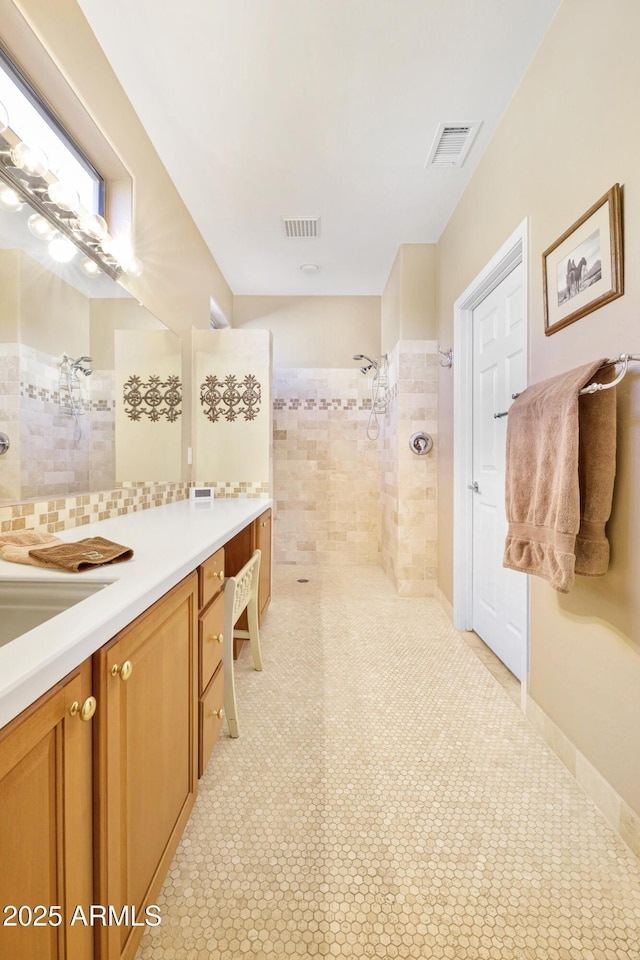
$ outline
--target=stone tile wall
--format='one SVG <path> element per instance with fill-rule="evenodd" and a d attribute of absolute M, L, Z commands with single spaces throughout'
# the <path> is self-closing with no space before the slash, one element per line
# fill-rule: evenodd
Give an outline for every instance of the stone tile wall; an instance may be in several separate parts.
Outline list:
<path fill-rule="evenodd" d="M 437 425 L 437 346 L 435 341 L 417 340 L 404 340 L 398 342 L 389 356 L 391 401 L 384 419 L 384 443 L 382 457 L 381 521 L 382 531 L 382 565 L 401 596 L 424 596 L 433 594 L 436 584 L 436 552 L 437 548 L 436 505 Z M 424 456 L 417 456 L 409 447 L 410 436 L 416 431 L 424 431 L 432 436 L 434 443 L 432 451 Z"/>
<path fill-rule="evenodd" d="M 276 506 L 274 557 L 279 562 L 303 562 L 380 563 L 380 440 L 368 440 L 366 433 L 371 403 L 371 378 L 363 376 L 357 369 L 287 369 L 274 371 L 274 498 Z"/>

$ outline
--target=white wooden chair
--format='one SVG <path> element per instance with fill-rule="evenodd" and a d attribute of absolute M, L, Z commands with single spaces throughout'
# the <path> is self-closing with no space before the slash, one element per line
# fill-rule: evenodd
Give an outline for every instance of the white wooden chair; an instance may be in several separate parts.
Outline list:
<path fill-rule="evenodd" d="M 257 549 L 249 560 L 235 576 L 226 578 L 224 585 L 224 710 L 230 735 L 233 739 L 239 736 L 235 690 L 233 650 L 235 637 L 249 639 L 255 668 L 258 672 L 262 670 L 262 666 L 258 622 L 258 592 L 261 551 Z M 247 610 L 248 630 L 236 630 L 235 625 L 245 609 Z"/>

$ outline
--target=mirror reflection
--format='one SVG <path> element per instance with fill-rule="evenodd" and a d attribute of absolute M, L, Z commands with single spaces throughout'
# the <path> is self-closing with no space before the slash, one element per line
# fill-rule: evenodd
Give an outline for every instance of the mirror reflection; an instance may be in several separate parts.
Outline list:
<path fill-rule="evenodd" d="M 114 488 L 118 482 L 180 479 L 180 405 L 175 396 L 181 380 L 181 341 L 115 281 L 101 272 L 84 273 L 80 253 L 67 263 L 54 262 L 47 246 L 28 226 L 34 212 L 26 205 L 19 209 L 0 209 L 0 432 L 7 435 L 11 446 L 0 458 L 0 504 L 65 496 Z M 161 451 L 158 462 L 141 452 Z"/>

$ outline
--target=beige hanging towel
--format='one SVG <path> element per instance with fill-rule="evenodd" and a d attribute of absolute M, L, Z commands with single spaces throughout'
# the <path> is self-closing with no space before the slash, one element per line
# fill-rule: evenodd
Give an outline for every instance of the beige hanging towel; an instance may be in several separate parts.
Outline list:
<path fill-rule="evenodd" d="M 580 390 L 593 380 L 609 383 L 615 376 L 615 368 L 601 359 L 531 386 L 518 397 L 509 409 L 506 449 L 506 514 L 509 525 L 503 562 L 505 567 L 543 577 L 559 592 L 570 592 L 576 575 L 601 576 L 608 570 L 609 544 L 605 534 L 605 526 L 611 511 L 615 470 L 616 442 L 616 403 L 615 388 L 579 397 Z"/>

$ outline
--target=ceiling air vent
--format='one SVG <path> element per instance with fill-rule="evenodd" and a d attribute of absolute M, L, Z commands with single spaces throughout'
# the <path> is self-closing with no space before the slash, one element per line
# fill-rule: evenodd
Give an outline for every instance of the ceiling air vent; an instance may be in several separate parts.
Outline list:
<path fill-rule="evenodd" d="M 438 128 L 425 165 L 426 167 L 433 166 L 443 167 L 462 166 L 480 126 L 480 122 L 468 122 L 464 123 L 441 123 Z"/>
<path fill-rule="evenodd" d="M 309 239 L 318 238 L 320 233 L 320 218 L 283 218 L 284 231 L 287 238 L 300 239 Z"/>

